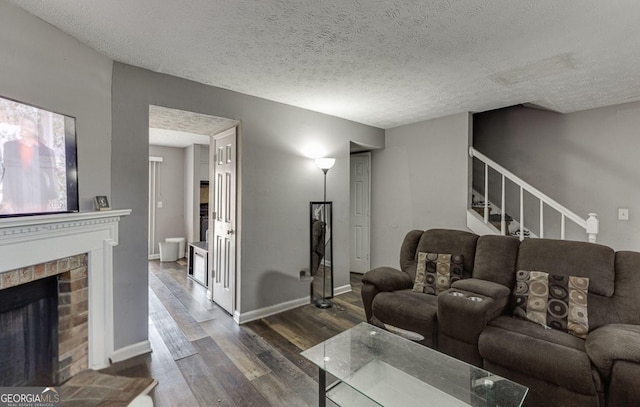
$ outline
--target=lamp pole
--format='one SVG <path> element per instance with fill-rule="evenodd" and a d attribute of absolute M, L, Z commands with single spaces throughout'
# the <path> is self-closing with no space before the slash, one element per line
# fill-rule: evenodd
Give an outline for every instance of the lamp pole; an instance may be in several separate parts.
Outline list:
<path fill-rule="evenodd" d="M 322 287 L 322 298 L 316 301 L 315 305 L 319 308 L 326 309 L 332 307 L 333 304 L 326 298 L 326 290 L 325 292 L 327 275 L 326 258 L 326 243 L 327 221 L 327 209 L 326 186 L 326 180 L 328 171 L 335 164 L 335 159 L 329 158 L 325 158 L 323 159 L 317 159 L 316 162 L 317 166 L 323 171 L 324 175 L 323 204 L 323 212 L 321 221 L 323 222 L 322 236 L 324 248 L 324 251 L 322 263 L 323 270 L 322 275 L 323 282 Z"/>

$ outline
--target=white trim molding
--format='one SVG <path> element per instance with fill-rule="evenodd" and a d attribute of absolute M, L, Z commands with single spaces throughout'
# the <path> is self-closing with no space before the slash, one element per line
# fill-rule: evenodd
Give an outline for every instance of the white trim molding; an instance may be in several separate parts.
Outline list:
<path fill-rule="evenodd" d="M 122 217 L 131 214 L 131 209 L 44 215 L 0 219 L 0 273 L 28 266 L 44 263 L 66 257 L 87 253 L 88 259 L 89 302 L 88 329 L 89 346 L 88 355 L 88 368 L 99 369 L 109 366 L 109 359 L 114 349 L 113 280 L 113 247 L 118 245 L 118 223 Z"/>
<path fill-rule="evenodd" d="M 235 311 L 233 317 L 237 324 L 242 324 L 270 316 L 292 309 L 309 304 L 311 303 L 309 297 L 305 297 L 274 305 L 242 313 Z M 346 285 L 334 288 L 334 296 L 346 293 L 352 291 L 351 284 Z"/>
<path fill-rule="evenodd" d="M 152 349 L 149 340 L 145 340 L 131 345 L 126 346 L 115 351 L 111 355 L 109 359 L 111 363 L 116 363 L 122 361 L 127 360 L 134 357 L 152 352 Z"/>
<path fill-rule="evenodd" d="M 335 287 L 334 290 L 334 296 L 335 296 L 350 292 L 352 291 L 352 288 L 350 284 L 349 284 L 338 287 Z"/>
<path fill-rule="evenodd" d="M 274 305 L 242 313 L 235 311 L 233 317 L 237 324 L 241 324 L 280 313 L 292 309 L 308 304 L 310 304 L 310 300 L 308 296 L 306 297 L 297 299 Z"/>

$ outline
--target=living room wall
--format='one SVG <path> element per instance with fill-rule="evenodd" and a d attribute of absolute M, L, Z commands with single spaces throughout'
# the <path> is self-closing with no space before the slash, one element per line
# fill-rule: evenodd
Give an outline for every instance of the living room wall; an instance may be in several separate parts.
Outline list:
<path fill-rule="evenodd" d="M 75 117 L 76 121 L 78 164 L 78 179 L 81 211 L 94 209 L 93 198 L 97 195 L 111 196 L 111 92 L 113 61 L 45 22 L 6 2 L 0 2 L 0 74 L 0 95 L 39 106 L 44 108 Z M 130 298 L 136 297 L 114 286 L 114 303 L 123 305 L 127 311 L 116 314 L 114 325 L 116 339 L 115 348 L 147 339 L 146 320 L 141 317 L 128 319 L 121 316 L 129 314 Z M 128 269 L 114 267 L 115 278 L 126 283 Z M 134 340 L 128 340 L 125 333 L 135 324 Z M 111 201 L 112 206 L 119 209 L 124 207 L 118 202 Z M 119 225 L 127 223 L 126 217 Z M 147 312 L 145 303 L 143 312 Z M 146 287 L 143 291 L 146 297 Z"/>
<path fill-rule="evenodd" d="M 600 232 L 598 242 L 612 247 L 617 250 L 640 250 L 640 190 L 638 186 L 640 175 L 637 153 L 640 149 L 640 140 L 637 133 L 640 128 L 640 101 L 567 114 L 563 114 L 523 107 L 512 107 L 474 115 L 474 147 L 549 196 L 578 214 L 585 217 L 590 212 L 596 212 L 600 221 Z M 620 207 L 629 208 L 629 221 L 617 221 L 617 211 Z M 536 218 L 525 214 L 525 218 L 533 221 L 532 225 L 536 225 Z M 553 226 L 545 224 L 545 232 Z"/>
<path fill-rule="evenodd" d="M 308 155 L 312 153 L 338 158 L 327 178 L 328 198 L 335 203 L 335 248 L 349 248 L 349 142 L 353 141 L 380 148 L 384 146 L 384 131 L 373 127 L 158 73 L 116 62 L 113 69 L 113 90 L 112 197 L 119 206 L 134 209 L 129 221 L 122 225 L 118 257 L 114 260 L 117 266 L 128 270 L 129 277 L 115 282 L 118 288 L 128 293 L 131 302 L 116 305 L 116 314 L 130 312 L 129 327 L 116 338 L 119 346 L 147 339 L 141 328 L 147 312 L 145 289 L 147 284 L 146 263 L 147 198 L 148 108 L 149 104 L 240 120 L 240 209 L 243 222 L 236 227 L 242 242 L 239 252 L 242 273 L 239 312 L 244 313 L 307 297 L 309 293 L 309 284 L 299 282 L 299 270 L 309 266 L 309 201 L 322 199 L 323 174 Z M 349 285 L 349 250 L 335 250 L 335 287 Z"/>
<path fill-rule="evenodd" d="M 97 195 L 110 195 L 111 106 L 111 87 L 112 61 L 108 58 L 41 20 L 6 2 L 0 2 L 0 89 L 0 96 L 31 104 L 76 118 L 80 210 L 90 210 L 94 208 L 93 198 Z"/>
<path fill-rule="evenodd" d="M 467 112 L 386 130 L 386 145 L 384 150 L 373 151 L 372 157 L 371 250 L 371 266 L 399 266 L 400 246 L 407 232 L 414 229 L 447 228 L 466 230 L 466 210 L 468 198 L 468 148 L 470 140 L 470 118 Z"/>

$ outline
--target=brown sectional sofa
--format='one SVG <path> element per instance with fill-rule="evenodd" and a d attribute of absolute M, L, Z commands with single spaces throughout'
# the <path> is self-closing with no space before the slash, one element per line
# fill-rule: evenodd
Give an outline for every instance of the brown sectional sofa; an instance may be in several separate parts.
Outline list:
<path fill-rule="evenodd" d="M 464 231 L 434 229 L 409 232 L 402 243 L 399 270 L 389 267 L 376 268 L 363 275 L 362 297 L 368 322 L 402 334 L 425 345 L 530 387 L 524 406 L 621 406 L 640 405 L 640 252 L 614 252 L 611 248 L 597 244 L 546 239 L 518 239 L 502 236 L 480 236 Z M 589 281 L 587 297 L 588 333 L 584 338 L 513 316 L 516 274 L 519 270 L 542 271 L 553 275 L 587 277 Z M 451 288 L 435 296 L 413 291 L 419 252 L 462 254 L 464 271 L 472 277 L 452 282 Z"/>

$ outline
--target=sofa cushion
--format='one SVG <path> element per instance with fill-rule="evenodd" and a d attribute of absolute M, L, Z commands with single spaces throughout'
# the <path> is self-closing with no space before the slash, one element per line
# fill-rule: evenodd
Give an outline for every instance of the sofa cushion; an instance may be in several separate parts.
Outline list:
<path fill-rule="evenodd" d="M 589 278 L 589 292 L 600 295 L 610 297 L 614 292 L 615 268 L 615 252 L 609 247 L 593 243 L 547 239 L 526 239 L 520 243 L 516 270 L 541 270 L 552 274 L 569 275 Z"/>
<path fill-rule="evenodd" d="M 483 359 L 535 378 L 560 386 L 581 394 L 594 394 L 599 387 L 592 376 L 597 373 L 592 369 L 591 362 L 585 350 L 585 341 L 572 335 L 553 329 L 547 329 L 535 323 L 507 316 L 501 316 L 490 322 L 480 336 L 479 341 L 479 351 Z"/>
<path fill-rule="evenodd" d="M 521 318 L 537 323 L 543 326 L 561 330 L 582 338 L 586 337 L 589 330 L 587 306 L 587 291 L 589 284 L 589 278 L 548 274 L 544 272 L 520 270 L 516 274 L 516 286 L 514 290 L 515 306 L 514 315 Z"/>
<path fill-rule="evenodd" d="M 418 255 L 416 276 L 413 288 L 413 291 L 429 294 L 436 295 L 449 289 L 452 283 L 461 279 L 470 277 L 470 273 L 465 273 L 463 267 L 463 256 L 459 254 L 448 254 L 428 253 L 420 252 Z"/>
<path fill-rule="evenodd" d="M 433 343 L 436 325 L 437 311 L 437 296 L 414 292 L 411 289 L 392 292 L 386 292 L 378 293 L 374 298 L 372 308 L 374 317 L 382 323 L 406 330 L 416 332 L 423 336 L 425 339 L 424 343 L 431 346 Z"/>
<path fill-rule="evenodd" d="M 493 282 L 511 288 L 514 283 L 514 272 L 516 268 L 517 255 L 520 242 L 517 238 L 508 236 L 490 235 L 478 237 L 477 242 L 473 273 L 474 278 Z"/>
<path fill-rule="evenodd" d="M 614 321 L 610 317 L 608 322 L 619 322 L 627 324 L 640 324 L 640 301 L 638 300 L 640 291 L 640 252 L 620 251 L 616 253 L 615 261 L 616 267 L 616 287 L 613 299 L 615 307 L 615 313 L 618 317 L 618 321 Z"/>

